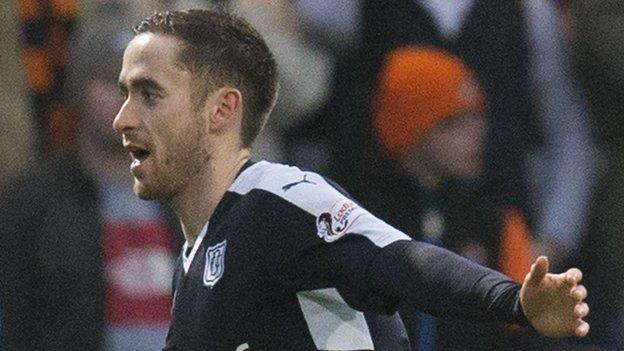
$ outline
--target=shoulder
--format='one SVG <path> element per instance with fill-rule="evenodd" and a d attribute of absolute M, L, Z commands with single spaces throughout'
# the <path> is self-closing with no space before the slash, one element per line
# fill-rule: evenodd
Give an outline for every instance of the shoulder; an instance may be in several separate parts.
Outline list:
<path fill-rule="evenodd" d="M 66 158 L 56 158 L 32 166 L 6 187 L 0 195 L 0 218 L 10 218 L 22 227 L 27 223 L 38 223 L 47 216 L 43 215 L 51 210 L 59 213 L 60 209 L 91 209 L 97 198 L 97 191 L 92 181 L 79 167 L 77 161 Z M 75 204 L 81 202 L 80 206 L 67 207 L 66 204 Z"/>
<path fill-rule="evenodd" d="M 256 189 L 260 189 L 274 194 L 282 198 L 290 200 L 295 200 L 303 193 L 317 192 L 320 190 L 326 190 L 327 183 L 322 176 L 314 172 L 306 171 L 297 167 L 276 163 L 262 161 L 252 165 L 243 172 L 235 181 L 230 188 L 230 190 L 239 194 L 246 194 Z"/>
<path fill-rule="evenodd" d="M 332 206 L 336 201 L 349 200 L 348 194 L 340 191 L 329 181 L 317 173 L 303 170 L 297 167 L 263 161 L 253 165 L 243 172 L 231 186 L 230 191 L 243 195 L 256 191 L 260 191 L 269 195 L 276 202 L 285 202 L 297 207 L 312 215 L 317 216 L 325 209 Z"/>
<path fill-rule="evenodd" d="M 380 220 L 360 205 L 334 183 L 317 173 L 303 170 L 297 167 L 263 161 L 255 164 L 244 171 L 229 188 L 231 192 L 246 195 L 253 192 L 260 192 L 265 197 L 263 208 L 270 210 L 286 206 L 297 209 L 307 217 L 307 221 L 316 229 L 318 237 L 327 242 L 333 242 L 350 233 L 355 233 L 367 237 L 378 246 L 385 246 L 399 239 L 409 240 L 409 237 Z"/>
<path fill-rule="evenodd" d="M 22 172 L 12 183 L 7 186 L 5 195 L 16 195 L 28 197 L 42 197 L 46 198 L 51 191 L 81 188 L 92 183 L 92 181 L 82 169 L 77 159 L 72 156 L 65 156 L 63 157 L 55 157 L 48 160 L 36 163 Z"/>

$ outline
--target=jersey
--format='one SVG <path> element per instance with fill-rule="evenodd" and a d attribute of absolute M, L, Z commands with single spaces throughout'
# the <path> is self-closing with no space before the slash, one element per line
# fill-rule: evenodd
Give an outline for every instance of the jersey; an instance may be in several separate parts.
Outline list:
<path fill-rule="evenodd" d="M 225 194 L 201 232 L 192 248 L 184 245 L 175 276 L 172 321 L 165 350 L 209 350 L 216 351 L 271 350 L 374 350 L 370 327 L 362 311 L 395 313 L 398 302 L 374 292 L 366 284 L 368 264 L 382 248 L 394 242 L 411 239 L 365 210 L 337 187 L 320 175 L 293 167 L 263 161 L 246 165 Z"/>

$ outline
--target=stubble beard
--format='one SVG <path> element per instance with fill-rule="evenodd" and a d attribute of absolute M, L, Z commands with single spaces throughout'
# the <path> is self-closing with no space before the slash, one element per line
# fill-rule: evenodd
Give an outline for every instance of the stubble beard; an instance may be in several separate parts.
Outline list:
<path fill-rule="evenodd" d="M 135 191 L 140 198 L 146 200 L 154 200 L 171 204 L 180 194 L 184 192 L 193 179 L 205 172 L 211 155 L 206 134 L 202 124 L 190 128 L 186 133 L 182 134 L 181 139 L 171 144 L 175 147 L 171 147 L 156 165 L 155 170 L 152 175 L 152 180 L 143 184 L 137 184 L 140 182 L 135 182 Z"/>

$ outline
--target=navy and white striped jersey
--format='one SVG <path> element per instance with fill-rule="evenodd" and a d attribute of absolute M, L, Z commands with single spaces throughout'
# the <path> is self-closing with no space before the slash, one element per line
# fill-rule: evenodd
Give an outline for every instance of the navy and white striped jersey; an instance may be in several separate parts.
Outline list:
<path fill-rule="evenodd" d="M 200 350 L 223 351 L 264 350 L 374 350 L 374 342 L 370 326 L 361 310 L 394 314 L 398 300 L 373 292 L 367 283 L 369 264 L 381 249 L 397 241 L 410 241 L 409 237 L 376 218 L 319 175 L 289 166 L 262 161 L 247 164 L 227 191 L 190 251 L 184 244 L 174 283 L 173 319 L 165 350 Z"/>
<path fill-rule="evenodd" d="M 221 200 L 188 254 L 186 244 L 175 277 L 173 316 L 165 350 L 205 350 L 216 351 L 271 350 L 401 350 L 406 346 L 379 342 L 375 336 L 399 335 L 391 318 L 384 321 L 380 314 L 393 314 L 398 306 L 418 309 L 442 317 L 467 319 L 477 321 L 495 320 L 527 324 L 519 299 L 520 286 L 500 273 L 478 265 L 441 248 L 414 240 L 375 217 L 318 174 L 283 165 L 260 162 L 246 165 Z M 362 311 L 374 312 L 369 320 Z"/>

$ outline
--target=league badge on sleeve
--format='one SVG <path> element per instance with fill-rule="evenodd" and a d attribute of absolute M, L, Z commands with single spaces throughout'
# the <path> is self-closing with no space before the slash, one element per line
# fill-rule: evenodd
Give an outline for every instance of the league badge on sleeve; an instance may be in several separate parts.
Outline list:
<path fill-rule="evenodd" d="M 203 276 L 203 284 L 208 287 L 211 288 L 218 282 L 223 275 L 224 271 L 224 261 L 227 241 L 225 240 L 213 246 L 208 247 L 206 251 L 205 268 Z"/>
<path fill-rule="evenodd" d="M 358 218 L 366 212 L 363 209 L 353 202 L 345 199 L 334 204 L 330 212 L 322 212 L 317 218 L 317 234 L 327 242 L 332 242 L 337 240 L 347 233 L 349 228 L 353 225 Z"/>

